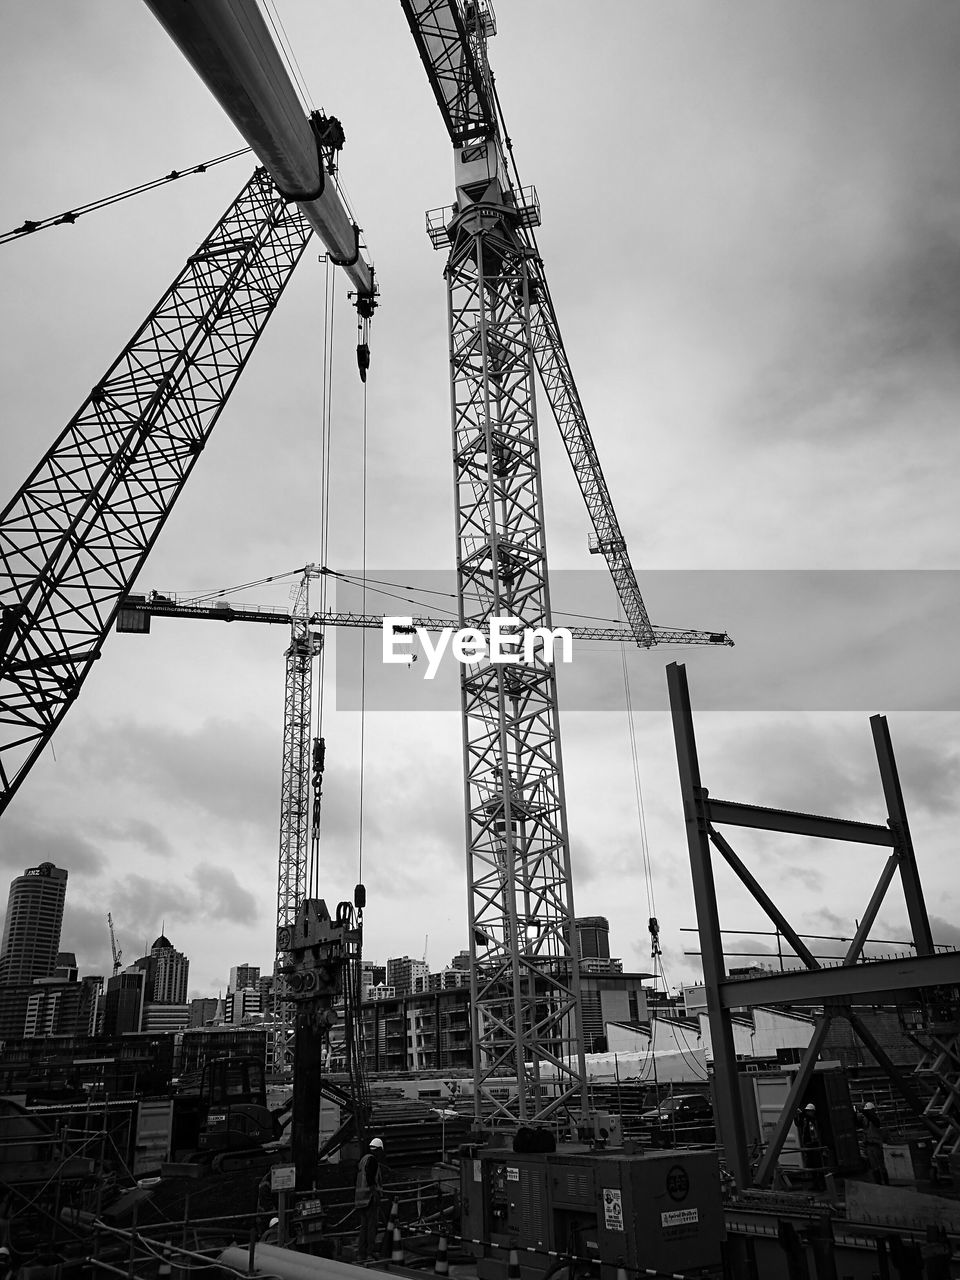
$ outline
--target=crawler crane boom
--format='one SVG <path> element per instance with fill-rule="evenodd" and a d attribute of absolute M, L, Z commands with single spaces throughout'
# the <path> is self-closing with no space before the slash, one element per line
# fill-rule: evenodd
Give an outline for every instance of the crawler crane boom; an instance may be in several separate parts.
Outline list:
<path fill-rule="evenodd" d="M 317 120 L 308 119 L 255 0 L 204 0 L 200 3 L 186 3 L 182 0 L 144 0 L 266 168 L 281 194 L 297 204 L 337 264 L 342 265 L 357 291 L 360 309 L 373 306 L 374 290 L 373 270 L 360 253 L 359 231 L 344 204 L 324 156 Z"/>

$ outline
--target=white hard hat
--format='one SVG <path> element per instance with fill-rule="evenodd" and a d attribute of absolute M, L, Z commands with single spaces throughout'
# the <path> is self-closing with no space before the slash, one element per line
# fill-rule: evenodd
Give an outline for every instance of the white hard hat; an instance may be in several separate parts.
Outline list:
<path fill-rule="evenodd" d="M 865 1111 L 872 1111 L 876 1110 L 875 1104 L 871 1101 L 869 1101 L 864 1104 L 863 1109 Z"/>
<path fill-rule="evenodd" d="M 809 1103 L 805 1106 L 804 1110 L 808 1112 L 816 1110 L 815 1104 Z"/>
<path fill-rule="evenodd" d="M 275 1216 L 270 1219 L 268 1226 L 271 1228 L 279 1224 L 279 1218 Z"/>
<path fill-rule="evenodd" d="M 383 1150 L 383 1143 L 381 1139 L 377 1138 L 373 1138 L 369 1144 L 370 1149 Z"/>

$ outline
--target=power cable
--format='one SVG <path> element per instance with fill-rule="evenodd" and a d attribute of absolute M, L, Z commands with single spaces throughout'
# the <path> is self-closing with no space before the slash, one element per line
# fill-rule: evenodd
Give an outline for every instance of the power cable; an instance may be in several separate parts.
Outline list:
<path fill-rule="evenodd" d="M 0 235 L 0 245 L 53 226 L 74 224 L 81 215 L 121 202 L 142 193 L 168 184 L 182 177 L 203 173 L 216 166 L 250 152 L 251 148 L 245 147 L 183 170 L 174 170 L 162 177 L 124 190 L 115 194 L 77 206 L 61 214 L 37 220 L 25 220 L 21 226 Z"/>

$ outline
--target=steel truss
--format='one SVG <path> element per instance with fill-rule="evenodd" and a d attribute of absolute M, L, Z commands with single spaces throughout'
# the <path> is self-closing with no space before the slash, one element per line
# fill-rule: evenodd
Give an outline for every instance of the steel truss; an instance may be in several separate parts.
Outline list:
<path fill-rule="evenodd" d="M 494 1107 L 494 1122 L 537 1122 L 585 1106 L 577 947 L 554 669 L 540 650 L 529 665 L 507 666 L 486 661 L 462 667 L 461 678 L 477 1119 L 484 1103 Z M 458 602 L 461 626 L 486 630 L 491 618 L 516 617 L 525 628 L 551 627 L 532 357 L 528 256 L 516 232 L 518 213 L 491 185 L 480 205 L 461 192 L 462 211 L 449 228 L 451 247 L 447 263 L 452 415 L 457 517 Z M 519 1080 L 518 1114 L 510 1111 L 490 1090 L 494 1078 L 509 1073 Z"/>
<path fill-rule="evenodd" d="M 942 1131 L 915 1089 L 871 1033 L 852 1002 L 913 1001 L 919 988 L 955 984 L 960 980 L 960 952 L 936 955 L 887 723 L 883 715 L 870 717 L 887 817 L 884 825 L 725 801 L 711 797 L 701 781 L 685 668 L 674 662 L 666 668 L 688 842 L 714 1061 L 714 1092 L 719 1134 L 729 1168 L 738 1186 L 764 1185 L 772 1179 L 783 1143 L 803 1098 L 833 1018 L 844 1018 L 909 1105 L 938 1139 Z M 824 969 L 786 917 L 715 826 L 729 824 L 888 848 L 888 854 L 840 967 Z M 766 1140 L 766 1147 L 754 1172 L 750 1169 L 731 1020 L 732 1009 L 777 1003 L 814 1003 L 822 1008 L 778 1121 Z M 710 845 L 717 850 L 797 954 L 805 969 L 740 981 L 727 977 Z M 917 958 L 863 963 L 863 949 L 894 877 L 900 878 Z"/>
<path fill-rule="evenodd" d="M 298 586 L 291 617 L 291 641 L 286 653 L 280 827 L 277 897 L 277 942 L 273 971 L 273 1070 L 276 1075 L 289 1074 L 293 1068 L 293 1042 L 295 1022 L 295 1007 L 288 994 L 286 980 L 282 972 L 286 962 L 286 953 L 278 940 L 293 927 L 302 903 L 307 898 L 307 863 L 311 815 L 310 744 L 314 660 L 320 652 L 322 639 L 310 629 L 309 582 L 317 567 L 308 565 Z"/>
<path fill-rule="evenodd" d="M 305 248 L 312 230 L 296 206 L 285 204 L 264 172 L 258 169 L 0 516 L 0 813 L 7 806 L 79 692 L 117 612 L 204 447 L 234 385 Z"/>

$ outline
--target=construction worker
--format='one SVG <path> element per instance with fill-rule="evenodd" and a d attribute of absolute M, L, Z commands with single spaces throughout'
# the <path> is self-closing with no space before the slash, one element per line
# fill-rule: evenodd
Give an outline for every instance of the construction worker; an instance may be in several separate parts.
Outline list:
<path fill-rule="evenodd" d="M 355 1192 L 355 1206 L 359 1215 L 359 1227 L 357 1245 L 357 1262 L 363 1262 L 374 1256 L 379 1222 L 379 1212 L 382 1184 L 382 1167 L 383 1141 L 377 1137 L 370 1141 L 368 1151 L 361 1159 L 358 1165 Z"/>
<path fill-rule="evenodd" d="M 889 1177 L 886 1169 L 883 1150 L 886 1134 L 875 1105 L 871 1100 L 863 1104 L 860 1116 L 863 1153 L 874 1182 L 883 1185 L 889 1185 Z"/>
<path fill-rule="evenodd" d="M 796 1123 L 799 1135 L 803 1165 L 812 1172 L 811 1183 L 814 1190 L 822 1190 L 825 1184 L 822 1171 L 824 1166 L 824 1150 L 818 1125 L 816 1109 L 814 1103 L 809 1103 L 797 1114 Z"/>

